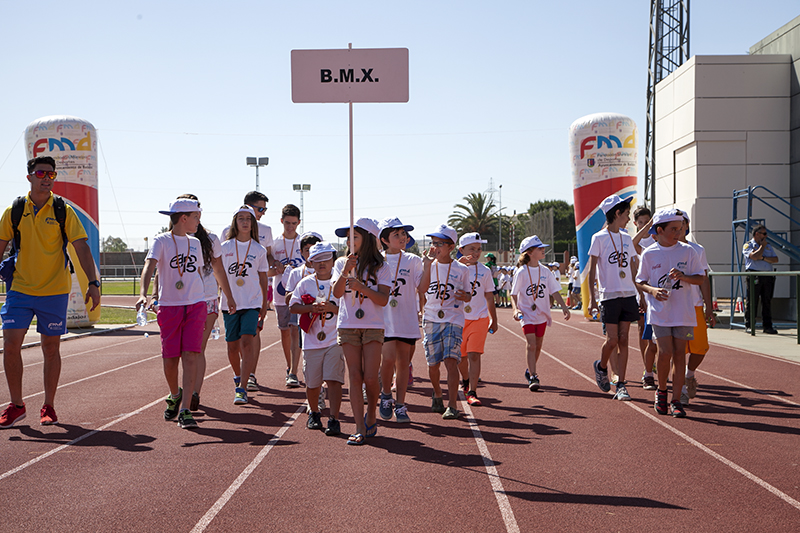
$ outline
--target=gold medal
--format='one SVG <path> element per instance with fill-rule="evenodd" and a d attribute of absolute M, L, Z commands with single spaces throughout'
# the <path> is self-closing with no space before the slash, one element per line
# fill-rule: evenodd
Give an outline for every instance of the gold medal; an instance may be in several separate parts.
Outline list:
<path fill-rule="evenodd" d="M 324 341 L 326 337 L 326 333 L 323 331 L 322 331 L 317 334 L 317 339 L 320 341 Z"/>
<path fill-rule="evenodd" d="M 626 273 L 624 271 L 620 271 L 619 273 L 619 277 L 623 279 L 626 277 Z"/>
<path fill-rule="evenodd" d="M 180 280 L 178 281 L 177 281 L 175 285 L 176 289 L 181 290 L 184 286 L 183 282 Z"/>
<path fill-rule="evenodd" d="M 537 305 L 535 303 L 531 305 L 533 306 L 531 308 L 534 312 L 537 309 Z"/>
<path fill-rule="evenodd" d="M 467 305 L 464 309 L 466 313 L 471 313 L 472 309 L 471 306 Z"/>
<path fill-rule="evenodd" d="M 395 299 L 391 299 L 389 303 L 389 305 L 393 308 L 397 307 L 398 303 L 399 302 Z"/>
<path fill-rule="evenodd" d="M 361 308 L 357 309 L 355 313 L 355 317 L 358 319 L 362 319 L 363 318 L 365 313 L 364 313 L 363 309 L 359 309 Z"/>
<path fill-rule="evenodd" d="M 438 318 L 443 319 L 445 316 L 445 312 L 443 310 L 439 310 L 437 314 Z"/>
<path fill-rule="evenodd" d="M 245 283 L 245 282 L 242 278 L 238 278 L 236 281 L 236 285 L 240 287 L 242 287 Z"/>

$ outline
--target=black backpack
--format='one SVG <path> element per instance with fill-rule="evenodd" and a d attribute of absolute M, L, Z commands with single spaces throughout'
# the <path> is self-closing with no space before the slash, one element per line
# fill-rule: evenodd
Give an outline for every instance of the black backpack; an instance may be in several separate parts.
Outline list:
<path fill-rule="evenodd" d="M 14 238 L 13 238 L 11 250 L 7 259 L 3 261 L 2 278 L 6 281 L 7 287 L 7 291 L 11 286 L 16 258 L 21 246 L 21 236 L 19 230 L 19 224 L 23 215 L 27 197 L 20 196 L 13 201 L 11 211 L 11 221 Z M 66 203 L 62 196 L 53 195 L 53 205 L 55 217 L 60 227 L 62 239 L 62 248 L 65 258 L 65 267 L 70 266 L 70 272 L 74 274 L 74 268 L 67 252 L 67 248 L 68 240 L 65 229 L 66 217 Z"/>

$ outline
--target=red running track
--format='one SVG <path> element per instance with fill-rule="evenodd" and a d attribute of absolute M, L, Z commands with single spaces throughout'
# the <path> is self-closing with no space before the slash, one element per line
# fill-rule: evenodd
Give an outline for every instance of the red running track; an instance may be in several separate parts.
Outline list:
<path fill-rule="evenodd" d="M 585 530 L 800 531 L 800 400 L 797 392 L 800 364 L 714 346 L 697 374 L 701 386 L 683 421 L 654 414 L 651 392 L 631 383 L 632 402 L 617 402 L 595 386 L 591 367 L 602 342 L 600 327 L 576 317 L 567 323 L 559 316 L 547 332 L 539 370 L 543 390 L 531 394 L 524 383 L 524 341 L 508 310 L 500 310 L 501 330 L 488 338 L 479 393 L 483 403 L 455 422 L 430 412 L 431 386 L 425 375 L 421 345 L 417 347 L 415 384 L 409 395 L 411 425 L 380 421 L 378 436 L 361 447 L 345 446 L 345 440 L 305 429 L 304 391 L 283 388 L 284 363 L 272 314 L 263 335 L 258 375 L 262 388 L 245 407 L 234 406 L 232 377 L 222 340 L 209 342 L 207 378 L 201 396 L 200 429 L 188 432 L 163 419 L 165 388 L 156 325 L 63 343 L 63 370 L 56 405 L 61 425 L 44 427 L 37 422 L 42 397 L 40 348 L 24 350 L 27 420 L 0 433 L 0 490 L 7 510 L 0 531 L 178 531 L 317 530 L 480 531 Z M 641 373 L 640 353 L 633 349 L 628 368 L 631 378 Z M 343 432 L 354 428 L 346 400 Z"/>

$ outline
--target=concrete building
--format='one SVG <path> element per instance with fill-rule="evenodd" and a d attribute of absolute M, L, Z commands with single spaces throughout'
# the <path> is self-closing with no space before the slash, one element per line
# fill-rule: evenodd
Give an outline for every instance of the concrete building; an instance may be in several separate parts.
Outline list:
<path fill-rule="evenodd" d="M 800 207 L 800 68 L 800 16 L 751 48 L 750 55 L 711 56 L 695 56 L 658 84 L 656 91 L 656 145 L 655 192 L 656 208 L 677 207 L 690 213 L 693 239 L 705 247 L 711 268 L 716 271 L 730 271 L 732 255 L 732 192 L 750 186 L 763 186 L 773 194 L 760 188 L 757 193 L 767 203 L 787 214 L 791 211 L 777 196 Z M 753 218 L 764 218 L 769 229 L 785 233 L 794 246 L 800 246 L 800 229 L 761 201 L 754 203 Z M 795 316 L 794 281 L 787 277 L 778 277 L 773 308 L 777 319 L 791 319 Z M 790 257 L 779 252 L 778 270 L 800 270 L 800 264 L 791 263 Z M 722 297 L 730 296 L 730 283 L 719 279 L 715 285 L 716 294 Z M 740 217 L 745 216 L 746 201 L 739 201 Z M 745 232 L 740 231 L 738 241 L 740 254 Z M 790 216 L 800 221 L 800 212 L 794 211 Z"/>

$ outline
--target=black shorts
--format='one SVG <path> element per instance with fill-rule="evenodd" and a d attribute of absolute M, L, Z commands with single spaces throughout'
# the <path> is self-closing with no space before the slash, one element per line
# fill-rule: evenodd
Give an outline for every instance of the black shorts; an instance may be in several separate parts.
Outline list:
<path fill-rule="evenodd" d="M 416 344 L 417 339 L 406 338 L 398 337 L 384 337 L 384 343 L 386 343 L 392 341 L 396 341 L 404 343 L 412 346 Z"/>
<path fill-rule="evenodd" d="M 602 301 L 600 305 L 601 311 L 601 321 L 605 324 L 617 324 L 621 322 L 637 322 L 639 317 L 639 307 L 635 296 L 618 298 Z"/>

